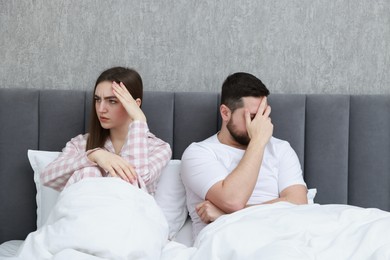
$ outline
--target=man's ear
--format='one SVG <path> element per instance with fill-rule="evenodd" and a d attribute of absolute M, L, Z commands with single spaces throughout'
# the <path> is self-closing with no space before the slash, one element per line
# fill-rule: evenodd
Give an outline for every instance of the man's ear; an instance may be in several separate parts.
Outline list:
<path fill-rule="evenodd" d="M 142 102 L 140 98 L 138 98 L 135 100 L 138 106 L 141 107 Z"/>
<path fill-rule="evenodd" d="M 229 121 L 231 116 L 231 111 L 226 105 L 222 104 L 220 107 L 220 113 L 223 121 Z"/>

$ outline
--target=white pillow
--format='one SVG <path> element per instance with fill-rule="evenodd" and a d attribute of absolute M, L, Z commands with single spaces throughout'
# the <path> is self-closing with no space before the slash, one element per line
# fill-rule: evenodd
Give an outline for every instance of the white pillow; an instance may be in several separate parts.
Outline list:
<path fill-rule="evenodd" d="M 51 210 L 54 206 L 57 200 L 59 192 L 51 188 L 42 185 L 40 181 L 40 172 L 51 162 L 59 156 L 60 152 L 55 152 L 32 150 L 28 150 L 28 158 L 31 166 L 34 172 L 34 180 L 36 185 L 37 195 L 36 193 L 37 213 L 37 228 L 40 228 L 46 221 L 49 215 Z"/>
<path fill-rule="evenodd" d="M 313 189 L 308 189 L 307 195 L 308 203 L 309 204 L 314 204 L 314 199 L 316 195 L 317 191 L 317 189 L 315 188 L 311 188 Z"/>
<path fill-rule="evenodd" d="M 168 222 L 169 228 L 169 238 L 172 239 L 184 224 L 188 214 L 186 203 L 186 197 L 184 185 L 182 183 L 180 175 L 180 160 L 171 160 L 163 170 L 159 179 L 155 196 L 155 200 L 162 210 Z M 36 185 L 37 195 L 36 193 L 37 213 L 37 228 L 41 227 L 46 221 L 57 200 L 59 192 L 51 188 L 42 185 L 40 181 L 40 172 L 51 162 L 59 156 L 60 152 L 56 152 L 32 150 L 28 150 L 28 156 L 31 166 L 34 171 L 34 180 Z"/>
<path fill-rule="evenodd" d="M 182 182 L 180 175 L 180 168 L 181 160 L 171 160 L 167 165 L 162 171 L 160 178 L 158 182 L 157 187 L 155 194 L 155 199 L 157 203 L 161 208 L 168 222 L 169 228 L 169 239 L 173 239 L 177 233 L 182 227 L 186 220 L 188 215 L 188 211 L 186 205 L 186 195 L 185 188 Z"/>

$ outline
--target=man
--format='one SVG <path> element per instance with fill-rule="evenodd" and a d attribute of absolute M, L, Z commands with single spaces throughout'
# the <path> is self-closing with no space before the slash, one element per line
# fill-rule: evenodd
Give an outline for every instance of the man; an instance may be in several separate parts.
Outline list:
<path fill-rule="evenodd" d="M 273 127 L 270 116 L 271 108 L 267 103 L 268 90 L 261 80 L 250 74 L 241 72 L 229 75 L 222 85 L 220 112 L 222 119 L 221 129 L 218 133 L 199 143 L 192 143 L 185 151 L 182 157 L 182 166 L 181 175 L 187 194 L 187 206 L 193 222 L 194 238 L 206 224 L 212 222 L 222 214 L 235 212 L 248 206 L 285 201 L 296 204 L 307 204 L 307 188 L 302 176 L 302 172 L 298 157 L 288 142 L 272 137 Z"/>

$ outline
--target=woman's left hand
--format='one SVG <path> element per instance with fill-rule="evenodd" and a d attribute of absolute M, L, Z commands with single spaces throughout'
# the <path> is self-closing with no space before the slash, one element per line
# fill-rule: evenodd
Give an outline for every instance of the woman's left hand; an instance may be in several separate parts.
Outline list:
<path fill-rule="evenodd" d="M 115 177 L 119 177 L 124 180 L 133 184 L 137 184 L 138 177 L 133 165 L 128 162 L 118 155 L 107 151 L 102 149 L 97 149 L 87 155 L 88 159 L 94 162 L 106 172 L 108 176 Z"/>
<path fill-rule="evenodd" d="M 113 82 L 112 84 L 113 92 L 122 104 L 131 118 L 135 120 L 146 122 L 146 117 L 143 112 L 140 108 L 138 103 L 136 102 L 141 102 L 141 100 L 137 101 L 134 99 L 125 86 L 121 81 L 120 84 Z"/>

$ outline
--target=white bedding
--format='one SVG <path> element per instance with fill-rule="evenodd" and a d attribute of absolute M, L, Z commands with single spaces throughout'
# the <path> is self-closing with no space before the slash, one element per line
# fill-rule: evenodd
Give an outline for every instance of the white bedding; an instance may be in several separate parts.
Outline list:
<path fill-rule="evenodd" d="M 315 204 L 298 206 L 284 202 L 248 208 L 235 213 L 223 216 L 202 230 L 196 240 L 193 247 L 173 241 L 167 243 L 168 233 L 168 226 L 163 214 L 151 196 L 116 178 L 90 178 L 73 185 L 62 193 L 46 224 L 40 230 L 30 234 L 20 249 L 18 258 L 0 258 L 1 259 L 62 259 L 66 260 L 93 259 L 158 259 L 169 260 L 240 259 L 319 259 L 390 259 L 390 213 L 376 209 L 366 209 L 345 205 L 321 205 Z"/>
<path fill-rule="evenodd" d="M 172 242 L 165 247 L 162 259 L 170 260 L 179 259 L 268 259 L 319 259 L 390 259 L 390 213 L 376 209 L 366 209 L 344 205 L 311 205 L 297 206 L 282 202 L 276 204 L 253 207 L 222 217 L 202 230 L 196 240 L 193 248 L 186 248 L 179 244 Z"/>
<path fill-rule="evenodd" d="M 15 256 L 16 253 L 18 249 L 23 242 L 23 240 L 11 240 L 5 242 L 0 245 L 0 259 L 4 259 L 1 257 L 8 257 Z"/>
<path fill-rule="evenodd" d="M 21 248 L 16 259 L 40 260 L 49 259 L 62 259 L 66 260 L 89 259 L 159 259 L 163 247 L 166 243 L 168 235 L 168 225 L 162 212 L 152 197 L 139 189 L 117 178 L 87 178 L 69 187 L 60 194 L 58 201 L 45 224 L 38 230 L 29 234 Z"/>

